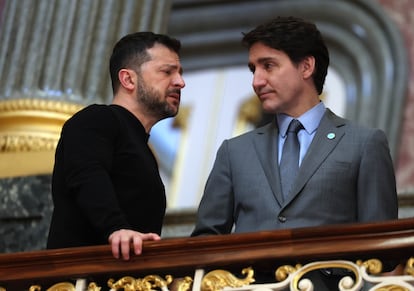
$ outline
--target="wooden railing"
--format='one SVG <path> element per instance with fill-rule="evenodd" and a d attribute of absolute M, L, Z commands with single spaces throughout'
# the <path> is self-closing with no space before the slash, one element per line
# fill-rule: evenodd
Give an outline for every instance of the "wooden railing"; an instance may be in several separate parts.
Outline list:
<path fill-rule="evenodd" d="M 66 282 L 74 282 L 82 277 L 87 284 L 91 282 L 106 284 L 109 279 L 116 281 L 127 276 L 138 278 L 155 275 L 165 279 L 168 285 L 174 279 L 190 278 L 185 287 L 194 289 L 195 270 L 226 270 L 234 274 L 239 274 L 243 268 L 250 267 L 254 270 L 274 270 L 283 265 L 301 265 L 329 260 L 346 260 L 352 262 L 376 259 L 383 261 L 397 261 L 405 265 L 414 257 L 414 218 L 375 223 L 340 225 L 249 233 L 186 238 L 175 238 L 144 242 L 143 253 L 138 256 L 134 256 L 128 261 L 117 260 L 112 257 L 109 246 L 102 246 L 35 251 L 0 255 L 0 290 L 14 291 L 21 290 L 71 290 L 69 289 L 57 289 L 55 283 Z M 90 290 L 99 290 L 89 286 Z M 113 290 L 125 290 L 116 289 L 113 284 Z M 181 286 L 181 290 L 187 289 Z"/>

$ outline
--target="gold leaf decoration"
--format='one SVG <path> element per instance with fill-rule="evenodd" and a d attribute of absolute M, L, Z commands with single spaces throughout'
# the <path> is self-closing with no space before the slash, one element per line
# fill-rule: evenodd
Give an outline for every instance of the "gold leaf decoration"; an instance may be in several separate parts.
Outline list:
<path fill-rule="evenodd" d="M 277 281 L 284 281 L 288 276 L 288 275 L 293 273 L 303 266 L 299 264 L 294 267 L 289 265 L 285 265 L 278 268 L 275 273 L 275 277 Z"/>
<path fill-rule="evenodd" d="M 52 100 L 30 99 L 15 99 L 11 100 L 0 100 L 0 152 L 17 152 L 54 150 L 63 124 L 68 118 L 84 107 L 81 105 L 62 101 Z"/>
<path fill-rule="evenodd" d="M 171 289 L 177 291 L 189 291 L 192 286 L 193 280 L 191 277 L 187 276 L 183 278 L 181 278 L 175 279 L 172 284 Z"/>
<path fill-rule="evenodd" d="M 405 274 L 414 276 L 414 258 L 411 258 L 407 261 L 404 271 Z"/>
<path fill-rule="evenodd" d="M 88 286 L 88 287 L 87 291 L 100 291 L 101 289 L 101 287 L 98 287 L 96 283 L 95 282 L 91 282 Z"/>
<path fill-rule="evenodd" d="M 240 287 L 246 285 L 248 285 L 256 280 L 253 277 L 254 273 L 253 269 L 250 267 L 242 269 L 242 274 L 247 276 L 245 278 L 241 279 L 238 278 L 231 273 L 227 271 L 223 270 L 214 270 L 206 274 L 203 278 L 201 284 L 201 291 L 215 291 L 223 289 L 225 287 Z"/>
<path fill-rule="evenodd" d="M 167 275 L 165 280 L 160 277 L 161 276 L 155 275 L 149 275 L 141 279 L 136 279 L 130 276 L 126 276 L 122 278 L 115 282 L 115 280 L 111 278 L 108 282 L 108 286 L 114 290 L 135 291 L 144 291 L 157 290 L 154 288 L 164 288 L 170 284 L 173 280 L 173 277 L 171 275 Z"/>
<path fill-rule="evenodd" d="M 46 290 L 49 291 L 76 291 L 76 290 L 75 286 L 71 283 L 67 282 L 60 282 L 62 283 L 57 283 Z M 41 291 L 41 289 L 42 289 L 40 285 L 32 285 L 31 287 L 30 285 L 29 291 Z"/>
<path fill-rule="evenodd" d="M 366 267 L 367 273 L 374 274 L 380 274 L 382 271 L 382 263 L 380 260 L 376 259 L 369 259 L 369 260 L 362 262 L 364 261 L 359 260 L 355 263 L 359 266 L 363 266 Z"/>

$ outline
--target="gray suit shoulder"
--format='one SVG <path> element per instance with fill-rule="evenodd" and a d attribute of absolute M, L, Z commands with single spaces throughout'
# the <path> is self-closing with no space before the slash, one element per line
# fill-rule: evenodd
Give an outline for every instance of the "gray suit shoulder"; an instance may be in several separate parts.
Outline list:
<path fill-rule="evenodd" d="M 380 132 L 383 134 L 385 134 L 383 130 L 382 129 L 368 126 L 352 120 L 339 116 L 334 113 L 329 109 L 328 108 L 324 117 L 332 122 L 336 127 L 340 127 L 345 126 L 348 131 L 361 133 L 363 135 L 368 135 Z"/>

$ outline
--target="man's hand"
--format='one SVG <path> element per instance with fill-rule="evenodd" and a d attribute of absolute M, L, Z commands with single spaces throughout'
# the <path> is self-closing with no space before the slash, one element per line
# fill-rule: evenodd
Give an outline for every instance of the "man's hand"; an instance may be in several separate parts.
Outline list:
<path fill-rule="evenodd" d="M 129 260 L 130 256 L 130 246 L 131 242 L 133 243 L 134 253 L 137 255 L 141 254 L 142 250 L 142 242 L 145 240 L 159 240 L 161 239 L 159 235 L 154 233 L 142 233 L 135 231 L 126 229 L 122 229 L 112 233 L 109 237 L 109 243 L 110 243 L 113 255 L 116 258 L 120 258 L 120 254 L 124 260 Z"/>

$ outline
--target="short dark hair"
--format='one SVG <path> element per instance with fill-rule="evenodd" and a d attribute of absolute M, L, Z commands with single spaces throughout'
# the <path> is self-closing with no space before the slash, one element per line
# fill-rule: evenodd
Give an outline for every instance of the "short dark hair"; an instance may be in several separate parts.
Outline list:
<path fill-rule="evenodd" d="M 163 34 L 158 34 L 151 32 L 136 32 L 124 36 L 114 46 L 110 60 L 109 69 L 112 83 L 112 87 L 114 94 L 117 92 L 120 84 L 118 77 L 119 70 L 126 68 L 137 70 L 139 70 L 142 64 L 150 60 L 150 57 L 147 50 L 151 48 L 156 44 L 161 44 L 178 54 L 181 48 L 181 44 L 179 40 L 176 39 Z"/>
<path fill-rule="evenodd" d="M 329 64 L 329 53 L 321 34 L 316 25 L 303 19 L 290 16 L 288 17 L 280 17 L 279 17 L 258 26 L 249 32 L 243 35 L 242 44 L 249 48 L 254 44 L 259 42 L 274 49 L 282 51 L 287 54 L 293 63 L 297 64 L 309 55 L 315 57 L 315 71 L 313 75 L 313 81 L 318 94 L 322 93 L 323 88 Z"/>

